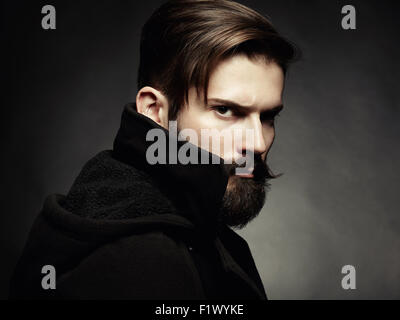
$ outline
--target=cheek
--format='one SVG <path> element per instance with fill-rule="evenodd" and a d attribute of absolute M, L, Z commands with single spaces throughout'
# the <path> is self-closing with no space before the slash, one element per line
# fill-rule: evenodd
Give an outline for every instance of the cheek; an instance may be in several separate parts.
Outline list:
<path fill-rule="evenodd" d="M 268 150 L 269 150 L 272 145 L 275 138 L 275 128 L 270 126 L 263 128 L 263 135 L 264 141 Z"/>
<path fill-rule="evenodd" d="M 180 129 L 190 128 L 200 133 L 200 130 L 203 129 L 212 127 L 212 125 L 207 117 L 207 113 L 203 112 L 199 107 L 189 107 L 191 108 L 186 108 L 181 111 L 178 117 L 178 125 Z"/>

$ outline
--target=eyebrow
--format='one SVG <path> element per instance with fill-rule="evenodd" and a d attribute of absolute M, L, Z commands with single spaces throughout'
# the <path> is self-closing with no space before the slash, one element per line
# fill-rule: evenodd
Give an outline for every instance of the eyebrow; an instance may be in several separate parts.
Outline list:
<path fill-rule="evenodd" d="M 224 106 L 234 108 L 238 110 L 239 112 L 244 113 L 249 113 L 255 107 L 245 106 L 241 105 L 233 101 L 229 100 L 222 99 L 216 98 L 211 98 L 207 100 L 210 102 L 217 103 Z M 263 111 L 261 113 L 266 116 L 270 116 L 277 115 L 283 108 L 283 104 L 274 107 Z"/>

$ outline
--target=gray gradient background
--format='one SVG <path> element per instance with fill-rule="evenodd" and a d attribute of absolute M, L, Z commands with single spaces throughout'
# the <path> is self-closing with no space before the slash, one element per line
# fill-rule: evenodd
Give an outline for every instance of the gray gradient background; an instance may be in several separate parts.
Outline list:
<path fill-rule="evenodd" d="M 277 123 L 277 137 L 269 155 L 270 165 L 275 172 L 284 172 L 283 176 L 273 182 L 266 205 L 258 218 L 240 233 L 248 241 L 270 299 L 364 299 L 400 298 L 400 224 L 398 196 L 400 184 L 399 119 L 399 26 L 397 21 L 400 5 L 394 1 L 255 1 L 242 2 L 270 16 L 278 30 L 301 47 L 305 57 L 289 71 L 285 92 L 285 109 Z M 130 1 L 32 1 L 12 2 L 2 2 L 2 40 L 6 42 L 1 77 L 7 81 L 2 98 L 1 137 L 2 141 L 0 243 L 1 254 L 0 281 L 0 297 L 6 298 L 9 279 L 33 221 L 48 193 L 66 193 L 84 163 L 100 150 L 110 149 L 119 124 L 121 111 L 126 102 L 133 101 L 136 93 L 136 75 L 138 63 L 138 41 L 142 24 L 161 1 L 146 1 L 145 5 Z M 340 28 L 341 6 L 351 3 L 357 8 L 357 30 L 345 31 Z M 41 7 L 48 3 L 55 5 L 57 12 L 57 30 L 45 31 L 40 28 Z M 347 264 L 355 265 L 357 272 L 357 290 L 341 289 L 341 267 Z"/>

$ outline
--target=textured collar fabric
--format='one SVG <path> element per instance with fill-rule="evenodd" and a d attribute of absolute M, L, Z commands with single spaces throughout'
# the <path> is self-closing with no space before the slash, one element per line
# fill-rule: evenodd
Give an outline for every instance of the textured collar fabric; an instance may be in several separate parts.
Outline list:
<path fill-rule="evenodd" d="M 151 176 L 158 183 L 160 187 L 180 210 L 185 214 L 188 219 L 198 227 L 202 228 L 215 229 L 217 222 L 217 214 L 220 209 L 222 203 L 222 199 L 226 189 L 228 177 L 224 169 L 222 158 L 219 164 L 212 164 L 211 160 L 214 155 L 202 149 L 197 147 L 199 159 L 208 157 L 210 159 L 209 164 L 181 164 L 178 160 L 176 164 L 155 164 L 153 165 L 149 164 L 146 158 L 146 150 L 155 141 L 146 141 L 146 137 L 150 129 L 160 129 L 165 133 L 167 146 L 165 150 L 169 150 L 169 132 L 147 117 L 138 113 L 134 103 L 130 103 L 125 106 L 122 116 L 120 128 L 114 142 L 113 157 L 118 160 L 133 166 L 138 170 L 142 170 Z M 177 141 L 178 150 L 183 145 L 190 142 L 186 142 Z"/>

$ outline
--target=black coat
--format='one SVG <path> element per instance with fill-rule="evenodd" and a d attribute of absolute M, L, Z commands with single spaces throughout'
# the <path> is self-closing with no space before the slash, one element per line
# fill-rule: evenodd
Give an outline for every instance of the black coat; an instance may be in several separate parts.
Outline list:
<path fill-rule="evenodd" d="M 177 164 L 149 165 L 145 157 L 146 148 L 153 142 L 147 142 L 145 137 L 149 129 L 162 128 L 148 118 L 137 113 L 132 103 L 125 108 L 113 151 L 103 151 L 90 160 L 84 167 L 66 196 L 54 194 L 49 196 L 31 231 L 25 248 L 16 268 L 11 284 L 10 298 L 120 299 L 211 299 L 215 298 L 266 299 L 265 292 L 246 241 L 216 218 L 227 183 L 227 177 L 221 165 L 185 165 Z M 41 270 L 44 265 L 53 265 L 56 270 L 56 289 L 43 290 L 41 283 L 43 276 Z"/>

